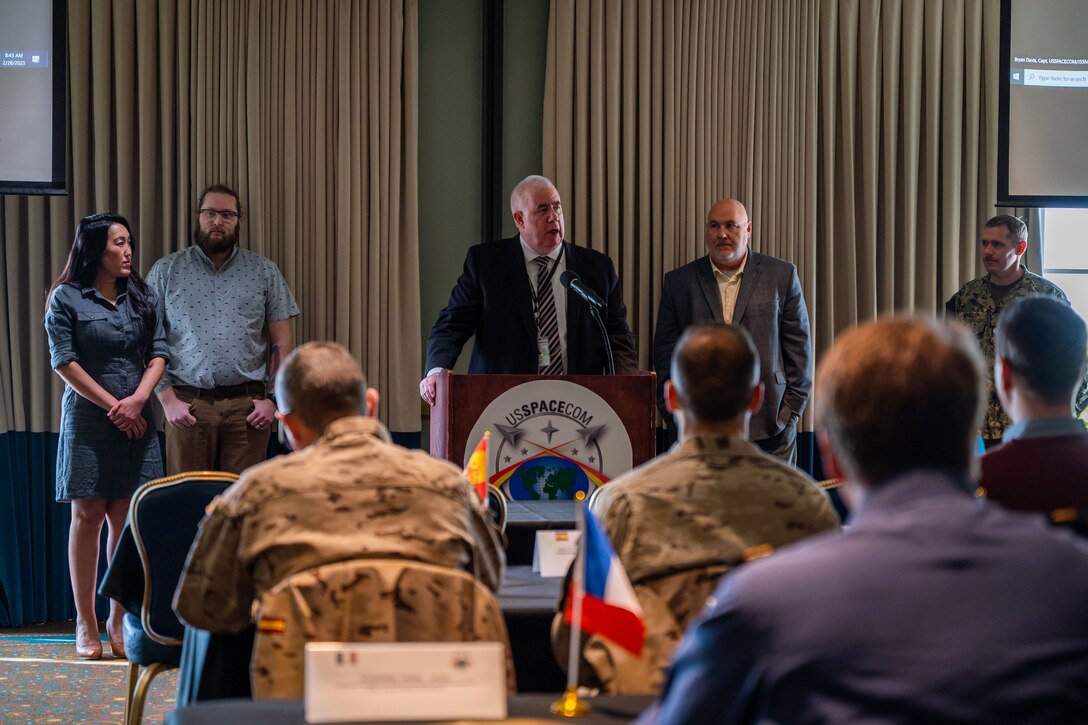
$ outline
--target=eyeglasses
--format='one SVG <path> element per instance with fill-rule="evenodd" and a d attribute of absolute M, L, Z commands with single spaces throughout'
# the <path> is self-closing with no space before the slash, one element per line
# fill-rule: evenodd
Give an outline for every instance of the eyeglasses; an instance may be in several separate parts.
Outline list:
<path fill-rule="evenodd" d="M 209 222 L 214 221 L 217 217 L 222 219 L 224 222 L 229 223 L 237 221 L 240 216 L 238 212 L 227 210 L 221 210 L 206 208 L 199 211 L 201 218 Z"/>

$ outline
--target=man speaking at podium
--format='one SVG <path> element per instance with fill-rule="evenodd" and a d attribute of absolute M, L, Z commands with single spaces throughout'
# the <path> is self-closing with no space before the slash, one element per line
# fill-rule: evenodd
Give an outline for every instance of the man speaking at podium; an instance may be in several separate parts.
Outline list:
<path fill-rule="evenodd" d="M 469 249 L 461 275 L 431 331 L 427 345 L 424 379 L 420 383 L 421 398 L 434 405 L 437 373 L 453 367 L 467 339 L 476 335 L 469 373 L 492 374 L 600 374 L 605 372 L 607 356 L 602 336 L 591 316 L 591 305 L 598 307 L 612 345 L 616 374 L 632 373 L 638 369 L 634 338 L 628 326 L 620 285 L 613 263 L 607 255 L 564 241 L 564 219 L 560 196 L 553 183 L 543 176 L 528 176 L 515 187 L 511 195 L 511 211 L 519 234 L 512 238 L 475 245 Z"/>

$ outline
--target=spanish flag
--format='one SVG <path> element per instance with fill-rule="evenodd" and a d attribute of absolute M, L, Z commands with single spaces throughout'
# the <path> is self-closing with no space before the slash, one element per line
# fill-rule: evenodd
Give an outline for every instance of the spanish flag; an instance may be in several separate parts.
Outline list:
<path fill-rule="evenodd" d="M 490 431 L 486 431 L 470 457 L 463 474 L 475 488 L 482 501 L 486 502 L 488 489 L 488 476 L 487 472 L 488 446 Z"/>

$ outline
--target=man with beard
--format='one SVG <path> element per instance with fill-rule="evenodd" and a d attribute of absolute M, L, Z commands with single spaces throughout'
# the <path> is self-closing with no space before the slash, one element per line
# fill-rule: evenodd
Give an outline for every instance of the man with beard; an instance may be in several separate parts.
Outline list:
<path fill-rule="evenodd" d="M 241 209 L 237 193 L 225 185 L 212 185 L 201 196 L 195 244 L 157 261 L 146 279 L 158 298 L 170 353 L 166 371 L 156 391 L 167 421 L 167 474 L 193 470 L 221 470 L 239 473 L 265 458 L 276 406 L 268 392 L 281 360 L 291 351 L 292 340 L 289 320 L 300 311 L 278 267 L 271 260 L 237 246 Z"/>
<path fill-rule="evenodd" d="M 742 202 L 728 198 L 717 201 L 708 211 L 705 229 L 707 255 L 665 274 L 653 343 L 653 355 L 659 390 L 659 408 L 667 427 L 658 445 L 671 446 L 677 439 L 677 425 L 665 406 L 664 385 L 670 376 L 672 354 L 684 330 L 698 322 L 725 322 L 747 330 L 757 347 L 765 396 L 762 406 L 752 414 L 747 432 L 750 440 L 764 451 L 796 465 L 798 422 L 806 406 L 811 386 L 811 351 L 809 319 L 795 264 L 750 250 L 753 225 Z"/>

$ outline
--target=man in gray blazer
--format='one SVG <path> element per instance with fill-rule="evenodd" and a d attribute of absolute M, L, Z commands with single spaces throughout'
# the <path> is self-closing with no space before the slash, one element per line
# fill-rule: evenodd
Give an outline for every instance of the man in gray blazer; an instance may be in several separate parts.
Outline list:
<path fill-rule="evenodd" d="M 750 418 L 749 439 L 765 451 L 795 464 L 797 422 L 805 407 L 811 388 L 811 351 L 808 315 L 795 265 L 748 249 L 753 226 L 742 203 L 734 199 L 722 199 L 713 205 L 707 215 L 705 238 L 708 255 L 665 274 L 654 337 L 653 356 L 659 387 L 659 407 L 667 424 L 666 445 L 676 440 L 676 426 L 663 404 L 662 386 L 669 377 L 671 356 L 680 336 L 692 323 L 713 321 L 731 323 L 747 330 L 755 343 L 760 358 L 764 400 L 762 407 Z"/>

